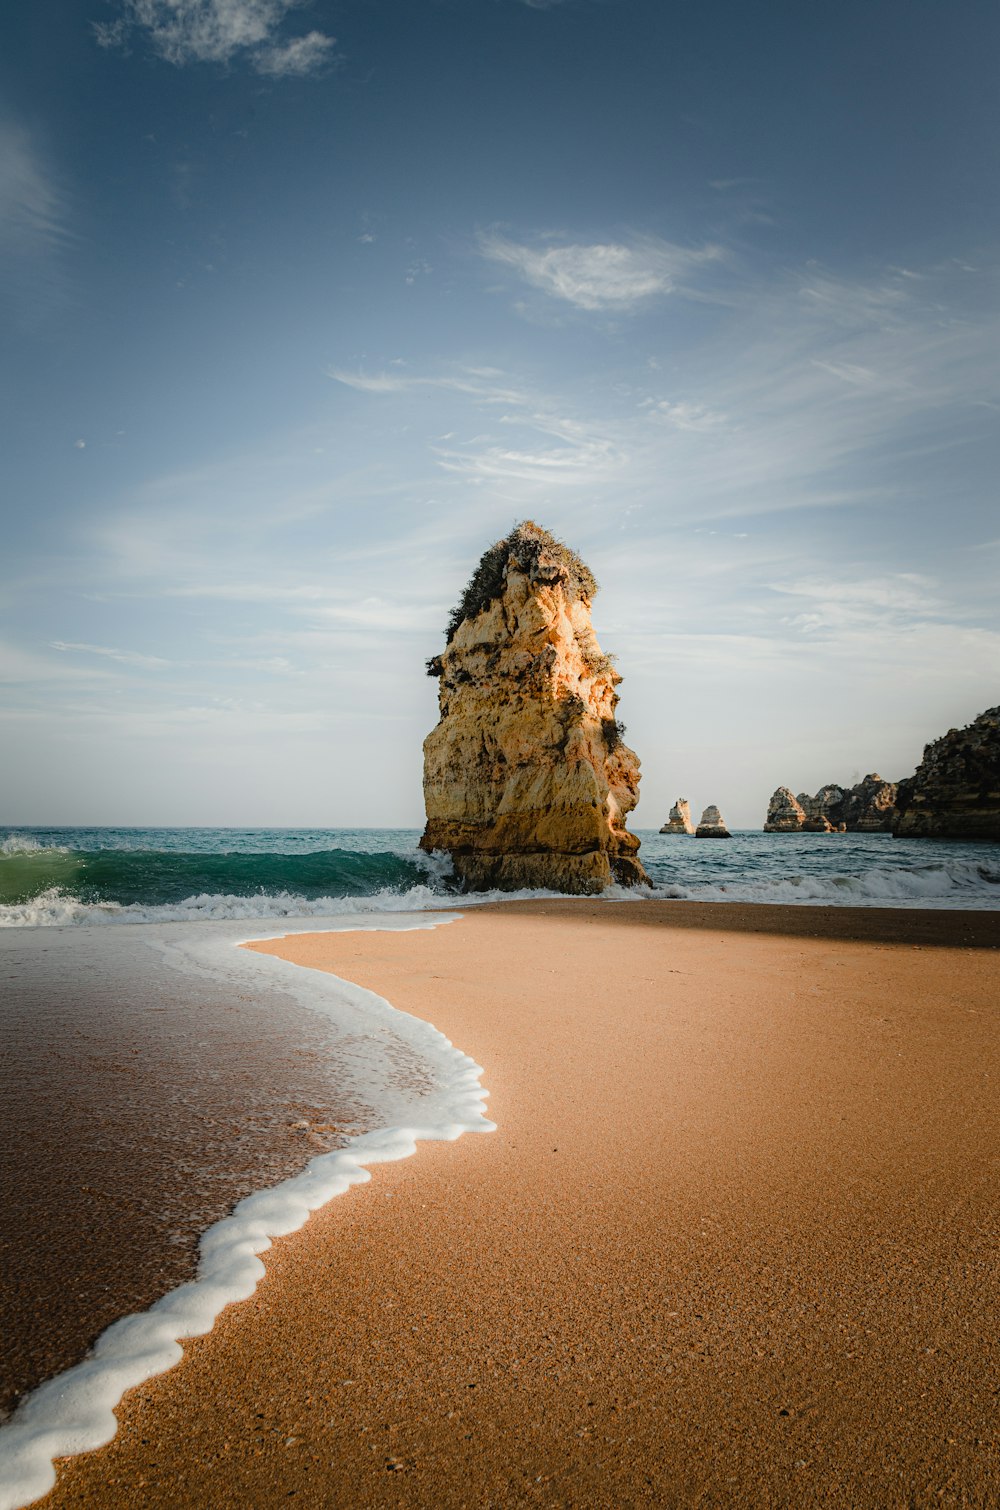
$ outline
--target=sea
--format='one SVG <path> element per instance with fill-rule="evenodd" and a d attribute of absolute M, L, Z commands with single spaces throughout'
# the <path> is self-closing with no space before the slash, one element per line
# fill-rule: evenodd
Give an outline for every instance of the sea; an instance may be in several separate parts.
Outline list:
<path fill-rule="evenodd" d="M 0 928 L 295 917 L 402 911 L 454 905 L 460 894 L 446 857 L 421 853 L 416 829 L 159 828 L 17 827 L 0 831 Z M 651 896 L 676 900 L 855 906 L 986 909 L 1000 908 L 1000 852 L 996 845 L 894 838 L 884 834 L 777 835 L 737 830 L 730 839 L 700 840 L 639 830 L 642 857 L 653 891 L 610 890 L 608 899 Z"/>
<path fill-rule="evenodd" d="M 249 1297 L 263 1274 L 260 1253 L 335 1195 L 369 1178 L 370 1165 L 411 1154 L 419 1140 L 491 1131 L 483 1069 L 433 1027 L 347 980 L 237 946 L 294 932 L 443 928 L 488 896 L 462 896 L 445 856 L 421 854 L 416 829 L 89 828 L 12 826 L 0 829 L 0 1457 L 0 1510 L 17 1510 L 47 1493 L 56 1478 L 53 1461 L 111 1441 L 121 1394 L 180 1360 L 182 1339 L 208 1331 L 223 1305 Z M 728 841 L 666 836 L 639 830 L 650 889 L 609 889 L 608 903 L 651 897 L 681 901 L 988 910 L 1000 907 L 1000 849 L 993 845 L 893 839 L 885 835 L 774 835 L 736 831 Z"/>

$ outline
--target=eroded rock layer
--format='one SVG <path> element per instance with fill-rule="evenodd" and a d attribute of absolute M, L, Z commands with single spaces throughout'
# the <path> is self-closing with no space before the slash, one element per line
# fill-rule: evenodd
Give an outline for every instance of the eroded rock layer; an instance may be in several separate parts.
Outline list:
<path fill-rule="evenodd" d="M 428 663 L 428 671 L 439 678 L 440 721 L 424 742 L 424 791 L 427 820 L 421 848 L 450 853 L 456 872 L 469 890 L 547 888 L 574 893 L 596 893 L 612 882 L 635 884 L 647 881 L 637 855 L 639 840 L 625 829 L 626 817 L 637 801 L 640 760 L 624 743 L 616 712 L 620 677 L 598 643 L 591 621 L 591 602 L 598 585 L 581 559 L 536 525 L 526 521 L 486 552 L 450 622 L 446 650 Z"/>
<path fill-rule="evenodd" d="M 925 747 L 922 761 L 913 776 L 899 784 L 897 799 L 898 815 L 892 831 L 899 836 L 1000 840 L 1000 706 L 986 710 L 965 728 L 949 730 L 943 737 Z"/>
<path fill-rule="evenodd" d="M 663 834 L 693 835 L 695 830 L 691 815 L 689 802 L 685 799 L 679 798 L 672 807 L 667 821 L 658 832 Z"/>

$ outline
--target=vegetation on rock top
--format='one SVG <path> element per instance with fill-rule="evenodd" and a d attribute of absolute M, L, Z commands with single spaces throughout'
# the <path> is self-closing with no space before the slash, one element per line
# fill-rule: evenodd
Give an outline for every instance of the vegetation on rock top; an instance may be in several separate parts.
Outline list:
<path fill-rule="evenodd" d="M 512 558 L 522 572 L 530 575 L 537 569 L 540 556 L 544 553 L 566 572 L 566 591 L 573 598 L 592 598 L 598 590 L 598 584 L 592 572 L 575 552 L 533 521 L 527 520 L 517 524 L 506 537 L 499 540 L 485 551 L 458 604 L 449 617 L 446 642 L 450 643 L 461 624 L 477 615 L 504 593 L 506 567 Z M 438 674 L 428 666 L 429 674 Z"/>

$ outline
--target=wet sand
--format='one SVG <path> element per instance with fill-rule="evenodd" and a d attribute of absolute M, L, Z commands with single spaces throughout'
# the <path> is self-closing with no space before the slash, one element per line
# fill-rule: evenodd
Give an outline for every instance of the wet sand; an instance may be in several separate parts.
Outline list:
<path fill-rule="evenodd" d="M 198 1236 L 245 1195 L 295 1173 L 316 1153 L 345 1143 L 364 1113 L 338 1089 L 335 1036 L 326 1022 L 268 985 L 253 996 L 164 970 L 142 942 L 142 931 L 74 930 L 5 930 L 0 944 L 0 1418 L 26 1390 L 82 1358 L 101 1331 L 119 1317 L 147 1305 L 194 1274 Z"/>
<path fill-rule="evenodd" d="M 115 1444 L 64 1466 L 51 1505 L 126 1506 L 577 1506 L 994 1505 L 1000 1502 L 997 1224 L 1000 915 L 539 901 L 471 911 L 457 925 L 427 933 L 299 936 L 258 946 L 359 982 L 433 1022 L 484 1065 L 496 1135 L 422 1147 L 414 1159 L 374 1169 L 372 1183 L 336 1200 L 267 1255 L 267 1276 L 251 1302 L 226 1310 L 212 1336 L 191 1342 L 178 1369 L 126 1397 Z"/>

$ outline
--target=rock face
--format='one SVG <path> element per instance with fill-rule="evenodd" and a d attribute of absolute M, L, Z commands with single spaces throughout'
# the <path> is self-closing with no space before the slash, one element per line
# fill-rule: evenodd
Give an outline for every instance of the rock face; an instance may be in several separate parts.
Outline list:
<path fill-rule="evenodd" d="M 876 772 L 868 775 L 848 793 L 847 810 L 842 818 L 849 830 L 861 832 L 881 832 L 890 831 L 896 815 L 898 798 L 898 784 L 884 780 Z"/>
<path fill-rule="evenodd" d="M 679 798 L 672 807 L 667 821 L 658 832 L 663 834 L 693 835 L 695 830 L 691 816 L 689 802 L 683 798 Z"/>
<path fill-rule="evenodd" d="M 1000 706 L 986 710 L 964 729 L 951 729 L 943 737 L 925 747 L 922 760 L 913 776 L 900 783 L 897 795 L 898 814 L 892 832 L 898 836 L 933 837 L 1000 841 Z"/>
<path fill-rule="evenodd" d="M 796 832 L 802 829 L 806 815 L 801 805 L 788 787 L 779 787 L 772 796 L 769 802 L 767 815 L 764 826 L 764 832 Z"/>
<path fill-rule="evenodd" d="M 704 809 L 696 830 L 696 837 L 713 837 L 726 838 L 731 837 L 717 806 L 711 805 Z"/>
<path fill-rule="evenodd" d="M 595 894 L 614 881 L 632 885 L 648 881 L 637 856 L 640 840 L 626 830 L 625 818 L 638 799 L 639 759 L 623 742 L 624 727 L 615 719 L 620 677 L 598 643 L 591 622 L 591 602 L 598 584 L 579 557 L 529 520 L 486 551 L 449 623 L 446 649 L 428 663 L 428 673 L 439 678 L 440 721 L 424 742 L 424 792 L 427 821 L 420 848 L 448 852 L 466 889 L 549 888 L 572 893 Z"/>
<path fill-rule="evenodd" d="M 890 830 L 896 813 L 896 785 L 873 773 L 848 790 L 830 782 L 814 795 L 800 792 L 796 798 L 787 787 L 779 787 L 771 797 L 764 826 L 764 832 L 829 832 L 833 831 L 886 832 Z"/>

